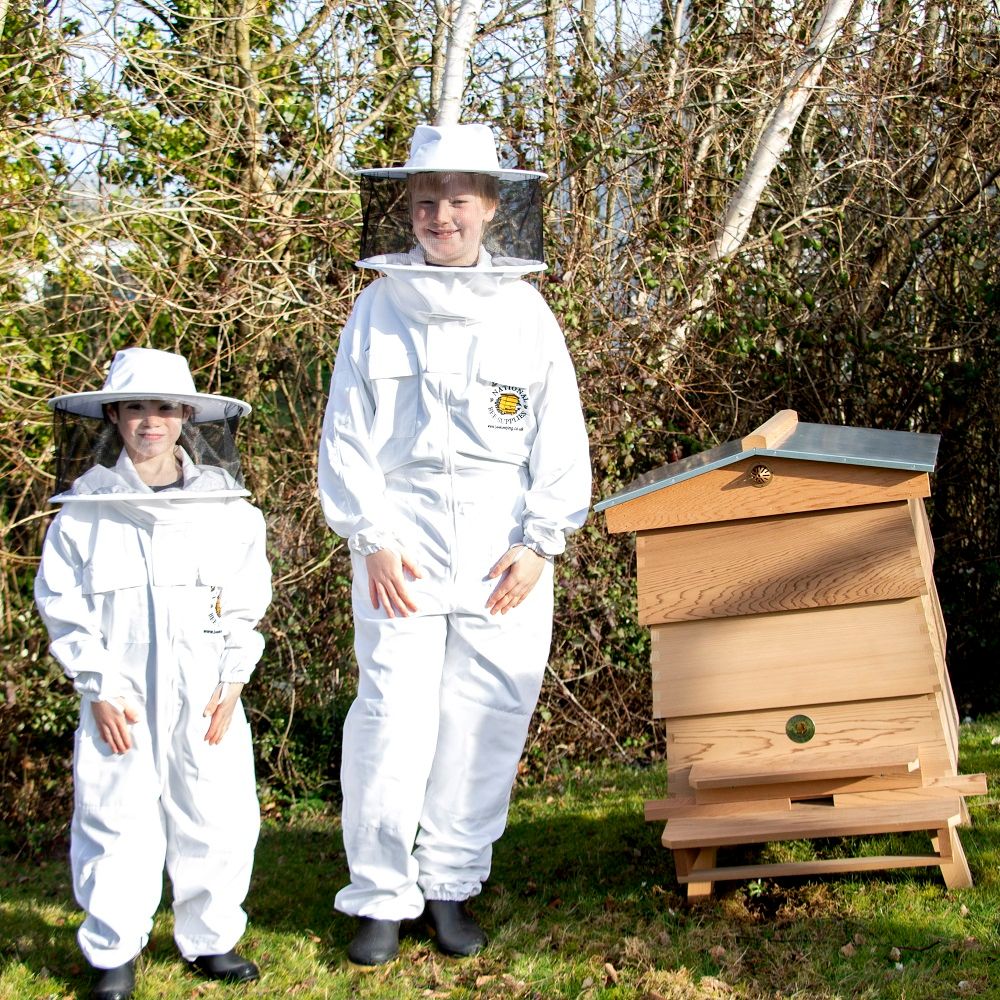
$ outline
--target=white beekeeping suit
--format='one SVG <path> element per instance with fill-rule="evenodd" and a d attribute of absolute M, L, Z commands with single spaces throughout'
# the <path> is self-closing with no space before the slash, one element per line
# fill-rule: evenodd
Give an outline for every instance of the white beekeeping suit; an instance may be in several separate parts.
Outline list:
<path fill-rule="evenodd" d="M 564 551 L 566 534 L 582 525 L 590 502 L 590 466 L 585 428 L 572 364 L 561 331 L 537 290 L 519 278 L 542 264 L 502 258 L 481 248 L 475 267 L 430 267 L 419 248 L 360 261 L 383 275 L 362 292 L 341 335 L 320 448 L 319 489 L 326 520 L 352 549 L 355 648 L 360 670 L 358 692 L 345 723 L 342 771 L 343 829 L 352 882 L 337 894 L 336 907 L 350 914 L 385 922 L 417 917 L 428 900 L 462 901 L 478 893 L 490 870 L 491 848 L 505 827 L 509 797 L 548 657 L 553 605 L 551 560 Z M 365 557 L 382 548 L 405 552 L 423 575 L 407 582 L 416 612 L 391 617 L 371 604 Z M 509 550 L 523 544 L 549 559 L 528 598 L 502 615 L 490 613 L 486 605 L 498 583 L 488 572 Z"/>
<path fill-rule="evenodd" d="M 146 398 L 179 400 L 193 415 L 175 452 L 179 481 L 165 489 L 146 486 L 126 450 L 91 468 L 53 500 L 63 505 L 48 530 L 35 586 L 36 604 L 51 636 L 50 649 L 83 698 L 74 754 L 75 801 L 71 835 L 71 858 L 75 895 L 86 916 L 77 938 L 90 965 L 105 971 L 131 962 L 146 943 L 160 897 L 164 863 L 172 881 L 176 943 L 187 961 L 231 951 L 247 923 L 242 904 L 248 888 L 259 824 L 250 731 L 241 705 L 237 702 L 228 729 L 218 743 L 207 743 L 205 711 L 217 690 L 222 697 L 248 680 L 263 651 L 263 640 L 256 627 L 272 596 L 263 517 L 250 503 L 234 470 L 193 462 L 186 449 L 199 434 L 198 420 L 231 420 L 250 409 L 238 401 L 195 393 L 183 358 L 163 352 L 135 349 L 119 352 L 104 390 L 61 397 L 52 402 L 57 412 L 95 419 L 106 402 Z M 128 752 L 115 753 L 98 731 L 91 705 L 100 700 L 133 709 Z M 183 362 L 184 374 L 170 378 L 170 358 Z"/>

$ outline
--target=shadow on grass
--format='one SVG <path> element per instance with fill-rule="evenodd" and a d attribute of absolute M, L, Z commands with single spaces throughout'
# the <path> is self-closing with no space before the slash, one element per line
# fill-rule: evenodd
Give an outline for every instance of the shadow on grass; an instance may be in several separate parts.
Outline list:
<path fill-rule="evenodd" d="M 948 891 L 937 867 L 856 872 L 826 877 L 716 883 L 716 897 L 703 905 L 688 907 L 675 877 L 671 853 L 659 845 L 662 823 L 645 824 L 639 811 L 590 818 L 586 814 L 515 819 L 497 849 L 493 877 L 483 897 L 495 926 L 524 926 L 528 931 L 497 941 L 512 951 L 529 947 L 581 950 L 595 954 L 619 971 L 629 967 L 665 970 L 687 967 L 695 974 L 745 982 L 749 996 L 774 996 L 776 990 L 803 996 L 829 996 L 832 985 L 853 997 L 951 998 L 964 991 L 985 997 L 996 958 L 997 853 L 1000 848 L 1000 827 L 986 817 L 987 807 L 974 807 L 976 826 L 961 829 L 976 887 L 966 891 Z M 927 834 L 881 837 L 837 839 L 790 845 L 823 856 L 928 854 Z M 732 848 L 723 859 L 734 864 L 765 860 L 789 844 Z"/>
<path fill-rule="evenodd" d="M 347 867 L 339 825 L 330 815 L 290 824 L 269 823 L 264 826 L 256 853 L 254 875 L 246 906 L 252 927 L 294 935 L 303 935 L 315 944 L 319 959 L 325 964 L 336 965 L 343 960 L 346 947 L 354 931 L 353 920 L 333 910 L 334 895 L 347 881 Z"/>
<path fill-rule="evenodd" d="M 0 974 L 12 962 L 21 962 L 36 975 L 47 977 L 67 989 L 71 980 L 86 970 L 87 966 L 76 946 L 75 934 L 78 922 L 66 917 L 77 908 L 70 888 L 68 849 L 61 846 L 42 861 L 30 864 L 19 864 L 0 856 L 0 900 L 4 913 L 4 925 L 0 931 Z"/>
<path fill-rule="evenodd" d="M 494 942 L 483 957 L 443 975 L 454 985 L 514 969 L 524 978 L 573 977 L 577 966 L 601 970 L 607 965 L 649 991 L 667 993 L 670 975 L 713 976 L 742 985 L 740 997 L 773 996 L 776 989 L 808 996 L 954 997 L 959 978 L 988 990 L 988 965 L 994 961 L 1000 833 L 993 802 L 972 799 L 974 826 L 961 831 L 977 886 L 968 892 L 948 893 L 936 868 L 856 873 L 825 878 L 718 884 L 716 898 L 701 907 L 687 908 L 674 874 L 672 855 L 660 845 L 661 823 L 646 824 L 641 813 L 644 788 L 604 796 L 600 786 L 564 795 L 559 787 L 533 786 L 517 790 L 508 829 L 495 848 L 493 875 L 473 908 Z M 355 922 L 333 910 L 334 894 L 348 879 L 338 822 L 327 815 L 265 825 L 257 851 L 253 882 L 246 906 L 251 918 L 247 952 L 267 966 L 274 933 L 292 948 L 275 963 L 292 962 L 301 941 L 320 966 L 318 988 L 348 972 L 345 953 Z M 0 956 L 50 980 L 53 992 L 84 994 L 90 975 L 73 939 L 79 920 L 70 889 L 67 860 L 60 854 L 37 869 L 0 860 L 0 898 L 17 911 L 17 928 L 0 934 Z M 926 853 L 926 837 L 917 835 L 782 846 L 781 850 L 818 850 L 824 853 Z M 142 964 L 157 963 L 180 991 L 188 981 L 170 938 L 169 889 L 166 885 L 154 935 Z M 415 928 L 400 965 L 405 977 L 433 955 L 433 948 Z M 755 860 L 777 848 L 735 848 L 727 861 Z M 554 972 L 537 972 L 544 960 Z"/>

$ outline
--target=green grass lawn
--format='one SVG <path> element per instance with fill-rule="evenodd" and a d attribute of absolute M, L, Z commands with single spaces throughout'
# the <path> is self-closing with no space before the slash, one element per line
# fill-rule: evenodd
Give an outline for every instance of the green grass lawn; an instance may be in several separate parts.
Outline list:
<path fill-rule="evenodd" d="M 188 972 L 172 946 L 170 907 L 160 909 L 150 945 L 140 960 L 137 998 L 259 997 L 606 998 L 645 1000 L 692 998 L 873 998 L 923 998 L 1000 997 L 1000 824 L 994 795 L 969 800 L 974 824 L 961 833 L 976 884 L 968 890 L 946 891 L 937 869 L 915 869 L 804 879 L 721 884 L 713 901 L 694 908 L 685 907 L 669 853 L 659 845 L 661 825 L 644 823 L 642 803 L 664 793 L 665 773 L 661 765 L 643 769 L 631 767 L 569 768 L 516 788 L 508 831 L 495 850 L 493 876 L 473 909 L 492 938 L 489 948 L 474 959 L 459 961 L 442 958 L 417 926 L 406 934 L 398 961 L 366 973 L 348 966 L 344 952 L 354 925 L 331 908 L 334 893 L 346 880 L 339 828 L 335 814 L 303 809 L 286 821 L 266 823 L 258 850 L 254 882 L 247 905 L 251 923 L 242 948 L 263 967 L 259 983 L 234 988 L 203 982 Z M 80 919 L 71 897 L 67 862 L 59 855 L 40 865 L 0 857 L 0 999 L 86 997 L 91 974 L 77 951 L 74 935 Z M 770 845 L 764 850 L 774 857 L 811 857 L 811 852 L 926 853 L 927 839 L 918 835 L 840 842 Z M 962 772 L 985 772 L 997 786 L 1000 719 L 962 727 Z"/>

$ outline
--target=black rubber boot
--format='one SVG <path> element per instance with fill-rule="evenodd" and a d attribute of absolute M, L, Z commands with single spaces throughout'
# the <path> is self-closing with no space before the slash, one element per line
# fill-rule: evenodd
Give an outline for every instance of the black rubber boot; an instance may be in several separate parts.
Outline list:
<path fill-rule="evenodd" d="M 92 1000 L 127 1000 L 131 997 L 135 987 L 134 959 L 120 966 L 109 969 L 100 969 L 96 970 L 99 974 L 90 995 Z"/>
<path fill-rule="evenodd" d="M 221 954 L 198 956 L 190 964 L 199 974 L 209 979 L 231 983 L 236 983 L 254 981 L 259 978 L 259 970 L 255 963 L 242 957 L 234 950 Z"/>
<path fill-rule="evenodd" d="M 358 929 L 348 948 L 348 956 L 351 962 L 363 966 L 375 966 L 387 963 L 396 957 L 398 952 L 400 921 L 385 920 L 363 917 L 358 917 Z"/>
<path fill-rule="evenodd" d="M 435 933 L 438 948 L 445 954 L 458 957 L 468 957 L 479 953 L 486 945 L 488 941 L 487 937 L 471 915 L 466 910 L 464 901 L 426 900 L 426 914 Z"/>

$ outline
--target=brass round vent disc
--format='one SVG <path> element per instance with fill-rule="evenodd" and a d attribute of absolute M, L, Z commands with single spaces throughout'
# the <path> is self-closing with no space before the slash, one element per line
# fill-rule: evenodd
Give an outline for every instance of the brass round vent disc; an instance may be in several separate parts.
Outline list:
<path fill-rule="evenodd" d="M 815 725 L 812 719 L 805 715 L 798 714 L 789 718 L 785 725 L 786 736 L 795 743 L 806 743 L 814 737 L 815 733 Z"/>

